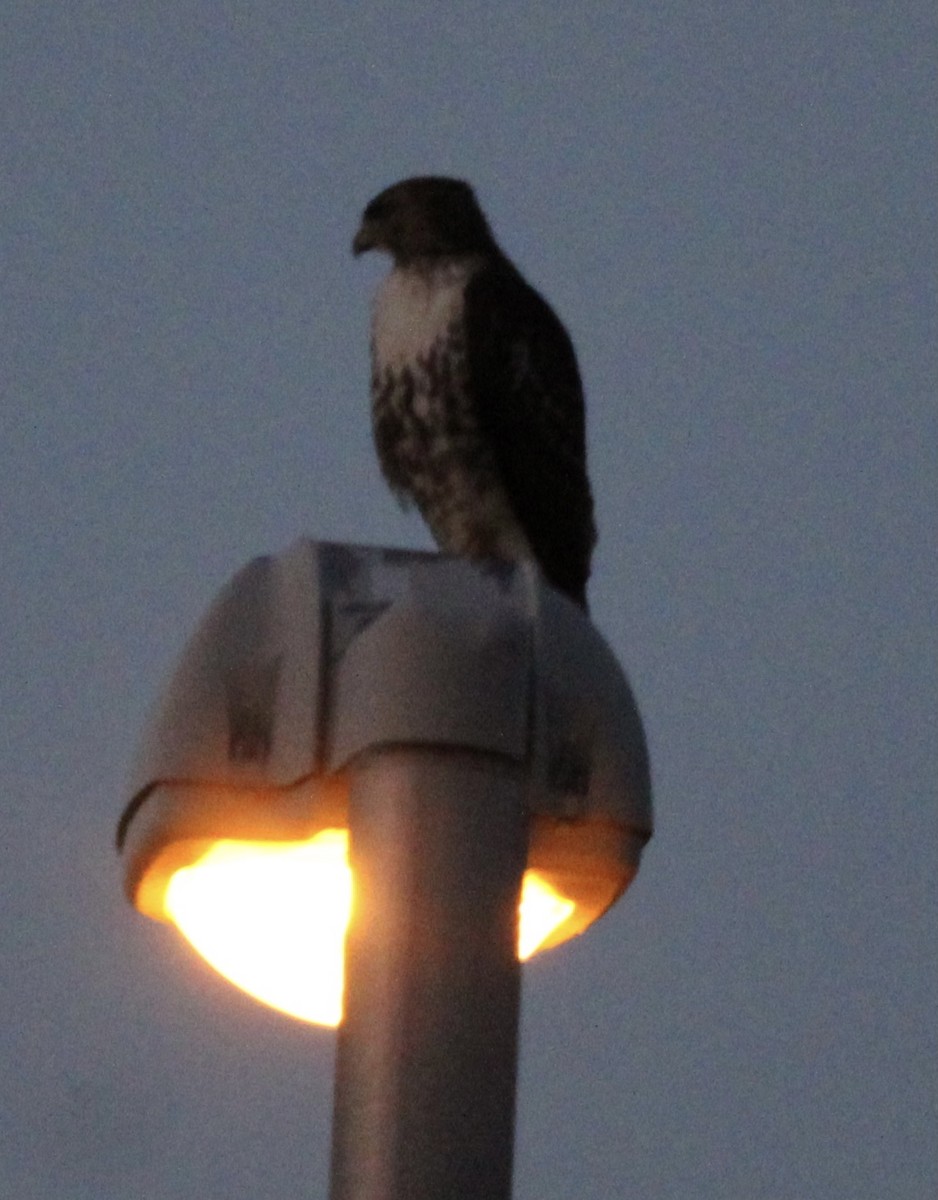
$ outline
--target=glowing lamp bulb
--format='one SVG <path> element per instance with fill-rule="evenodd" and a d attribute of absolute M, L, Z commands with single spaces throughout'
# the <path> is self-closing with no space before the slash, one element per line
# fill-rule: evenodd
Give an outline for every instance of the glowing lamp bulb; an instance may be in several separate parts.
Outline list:
<path fill-rule="evenodd" d="M 341 1018 L 344 938 L 351 906 L 351 874 L 347 861 L 347 836 L 344 831 L 328 830 L 304 843 L 265 843 L 218 841 L 193 865 L 174 872 L 164 900 L 166 911 L 193 947 L 222 975 L 257 999 L 294 1017 L 334 1027 Z"/>
<path fill-rule="evenodd" d="M 330 829 L 303 843 L 218 841 L 193 864 L 172 873 L 163 900 L 165 912 L 201 956 L 230 981 L 264 1003 L 296 1018 L 332 1027 L 339 1025 L 342 1009 L 344 940 L 351 910 L 352 884 L 346 831 Z M 562 897 L 534 871 L 525 872 L 519 909 L 519 959 L 527 960 L 574 910 L 574 902 Z"/>
<path fill-rule="evenodd" d="M 524 875 L 519 909 L 518 956 L 521 961 L 526 961 L 538 950 L 548 937 L 575 909 L 574 902 L 563 897 L 534 871 L 528 870 Z"/>

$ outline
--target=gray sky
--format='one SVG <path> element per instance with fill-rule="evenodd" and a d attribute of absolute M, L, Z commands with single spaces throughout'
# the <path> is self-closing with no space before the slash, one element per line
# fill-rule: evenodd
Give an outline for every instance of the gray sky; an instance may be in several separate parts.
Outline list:
<path fill-rule="evenodd" d="M 516 1187 L 517 1200 L 598 1200 L 635 1195 L 682 1200 L 922 1200 L 935 1194 L 936 554 L 934 4 L 464 3 L 326 3 L 110 4 L 9 4 L 0 20 L 0 330 L 0 848 L 0 1062 L 0 1194 L 30 1200 L 322 1197 L 326 1189 L 334 1038 L 265 1010 L 204 969 L 174 934 L 136 916 L 123 900 L 111 841 L 138 729 L 183 641 L 220 585 L 249 558 L 308 536 L 414 547 L 431 545 L 418 518 L 400 513 L 378 475 L 367 416 L 367 304 L 384 264 L 350 258 L 359 209 L 381 187 L 412 172 L 455 173 L 472 180 L 504 246 L 569 324 L 587 386 L 591 462 L 601 535 L 591 591 L 594 618 L 631 676 L 654 756 L 658 831 L 631 894 L 588 935 L 526 968 Z"/>

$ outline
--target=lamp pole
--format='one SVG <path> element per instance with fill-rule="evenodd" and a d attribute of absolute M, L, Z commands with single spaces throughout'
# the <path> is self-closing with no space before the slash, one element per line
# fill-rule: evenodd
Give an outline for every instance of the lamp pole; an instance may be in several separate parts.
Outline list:
<path fill-rule="evenodd" d="M 522 774 L 517 766 L 490 754 L 408 747 L 369 754 L 352 768 L 349 819 L 351 861 L 357 887 L 346 949 L 345 1017 L 338 1034 L 330 1200 L 509 1200 L 511 1184 L 521 969 L 517 957 L 517 910 L 527 844 Z"/>

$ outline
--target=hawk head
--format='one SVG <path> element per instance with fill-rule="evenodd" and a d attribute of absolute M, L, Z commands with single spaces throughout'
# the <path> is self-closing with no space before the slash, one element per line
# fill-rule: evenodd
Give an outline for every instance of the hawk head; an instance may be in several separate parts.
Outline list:
<path fill-rule="evenodd" d="M 470 186 L 463 181 L 446 177 L 428 176 L 407 179 L 386 188 L 366 205 L 352 248 L 356 255 L 372 249 L 388 251 L 399 266 L 415 260 L 467 255 L 492 251 L 495 247 L 493 236 Z"/>

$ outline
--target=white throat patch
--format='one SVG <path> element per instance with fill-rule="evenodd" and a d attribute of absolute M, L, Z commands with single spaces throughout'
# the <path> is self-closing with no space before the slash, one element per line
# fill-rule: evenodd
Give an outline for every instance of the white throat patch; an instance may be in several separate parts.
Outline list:
<path fill-rule="evenodd" d="M 427 354 L 434 344 L 448 332 L 453 322 L 462 319 L 465 285 L 480 264 L 475 260 L 461 260 L 427 270 L 413 267 L 395 267 L 377 290 L 373 306 L 372 327 L 373 354 L 377 365 L 393 369 L 409 366 L 420 356 Z"/>

